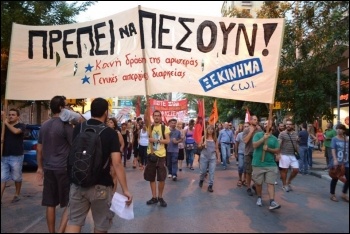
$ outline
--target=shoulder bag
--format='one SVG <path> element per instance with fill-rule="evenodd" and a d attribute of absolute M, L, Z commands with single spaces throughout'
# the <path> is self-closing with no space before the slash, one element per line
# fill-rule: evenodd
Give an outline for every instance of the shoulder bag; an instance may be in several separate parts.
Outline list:
<path fill-rule="evenodd" d="M 298 152 L 298 150 L 297 152 L 294 146 L 294 144 L 291 138 L 290 134 L 287 133 L 287 134 L 289 137 L 293 146 L 294 152 L 294 154 L 297 160 L 300 160 L 300 156 Z"/>

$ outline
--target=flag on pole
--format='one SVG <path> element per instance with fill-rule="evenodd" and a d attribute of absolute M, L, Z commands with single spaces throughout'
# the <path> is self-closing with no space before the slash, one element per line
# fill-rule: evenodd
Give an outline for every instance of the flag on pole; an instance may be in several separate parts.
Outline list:
<path fill-rule="evenodd" d="M 167 117 L 166 112 L 164 112 L 163 117 L 163 121 L 164 125 L 168 125 L 167 121 Z"/>
<path fill-rule="evenodd" d="M 209 124 L 214 125 L 215 125 L 215 124 L 218 120 L 218 112 L 217 105 L 217 101 L 216 98 L 213 104 L 213 106 L 209 119 Z"/>
<path fill-rule="evenodd" d="M 199 144 L 201 140 L 202 136 L 203 129 L 204 123 L 203 124 L 204 118 L 204 101 L 200 100 L 198 102 L 198 111 L 197 120 L 194 129 L 193 137 L 196 143 Z"/>
<path fill-rule="evenodd" d="M 136 106 L 135 110 L 136 108 L 135 113 L 136 111 L 136 117 L 139 117 L 141 113 L 141 101 L 140 96 L 137 96 Z"/>
<path fill-rule="evenodd" d="M 248 122 L 249 123 L 251 118 L 248 108 L 246 109 L 245 122 Z"/>

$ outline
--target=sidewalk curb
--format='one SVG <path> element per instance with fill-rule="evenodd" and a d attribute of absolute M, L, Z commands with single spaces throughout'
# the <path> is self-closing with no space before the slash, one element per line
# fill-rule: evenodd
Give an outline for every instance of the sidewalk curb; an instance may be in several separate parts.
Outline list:
<path fill-rule="evenodd" d="M 319 178 L 324 179 L 328 181 L 331 181 L 332 180 L 330 176 L 326 174 L 316 173 L 318 172 L 311 171 L 310 174 L 311 175 L 315 176 Z M 339 180 L 338 179 L 338 183 L 343 184 L 345 184 Z"/>

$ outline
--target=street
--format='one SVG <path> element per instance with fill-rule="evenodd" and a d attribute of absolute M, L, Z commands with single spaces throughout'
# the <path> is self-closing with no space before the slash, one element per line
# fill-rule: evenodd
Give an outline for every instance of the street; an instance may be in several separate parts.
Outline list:
<path fill-rule="evenodd" d="M 207 191 L 208 183 L 204 182 L 203 188 L 198 187 L 199 171 L 197 159 L 194 172 L 185 167 L 182 172 L 178 172 L 178 181 L 166 180 L 164 199 L 169 205 L 165 208 L 155 205 L 146 206 L 146 201 L 151 198 L 151 191 L 148 182 L 144 181 L 142 171 L 132 168 L 132 161 L 128 161 L 126 170 L 129 189 L 134 197 L 134 209 L 135 219 L 127 221 L 115 216 L 113 225 L 109 232 L 114 233 L 128 232 L 149 233 L 170 233 L 187 232 L 204 233 L 223 232 L 230 233 L 234 232 L 297 233 L 315 232 L 320 233 L 349 233 L 349 204 L 340 199 L 342 183 L 338 182 L 336 192 L 339 202 L 332 202 L 329 198 L 329 181 L 324 176 L 306 175 L 299 174 L 293 182 L 293 191 L 286 193 L 281 188 L 281 181 L 276 187 L 276 195 L 275 200 L 281 205 L 280 209 L 272 211 L 268 209 L 268 198 L 266 185 L 263 186 L 263 206 L 259 207 L 255 204 L 257 196 L 247 196 L 246 187 L 237 187 L 238 174 L 235 160 L 231 158 L 231 162 L 227 170 L 223 170 L 220 163 L 217 164 L 213 189 L 213 194 Z M 35 181 L 35 171 L 25 171 L 24 176 L 24 182 L 22 188 L 22 199 L 16 203 L 10 203 L 14 192 L 14 184 L 6 188 L 2 202 L 1 217 L 1 233 L 47 233 L 45 214 L 45 208 L 41 206 L 41 196 L 42 186 Z M 323 161 L 326 161 L 320 153 L 315 153 L 313 171 L 320 171 L 324 166 Z M 90 214 L 81 232 L 93 232 L 92 218 Z M 57 208 L 58 214 L 61 214 L 62 209 Z M 60 220 L 56 219 L 56 228 Z"/>

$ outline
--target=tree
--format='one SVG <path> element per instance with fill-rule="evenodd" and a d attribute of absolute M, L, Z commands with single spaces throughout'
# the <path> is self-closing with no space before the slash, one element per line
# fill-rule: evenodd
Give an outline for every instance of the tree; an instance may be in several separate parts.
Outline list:
<path fill-rule="evenodd" d="M 76 23 L 75 17 L 89 8 L 92 5 L 97 1 L 83 1 L 85 2 L 75 1 L 70 3 L 67 1 L 1 1 L 1 87 L 1 98 L 4 100 L 6 85 L 6 77 L 10 44 L 11 40 L 12 26 L 13 23 L 29 25 L 54 25 Z M 37 123 L 41 122 L 41 109 L 42 103 L 46 108 L 48 105 L 46 100 L 35 100 L 37 107 Z M 31 105 L 32 101 L 21 102 L 21 106 Z"/>
<path fill-rule="evenodd" d="M 335 71 L 329 69 L 330 66 L 337 63 L 343 59 L 342 54 L 348 46 L 349 34 L 348 11 L 349 13 L 349 2 L 331 1 L 298 1 L 294 2 L 276 1 L 266 1 L 257 15 L 258 18 L 286 18 L 285 30 L 280 67 L 275 100 L 282 102 L 282 113 L 292 112 L 295 123 L 300 123 L 305 121 L 312 122 L 318 117 L 322 116 L 329 121 L 334 117 L 328 100 L 337 100 L 336 93 L 336 78 Z"/>

